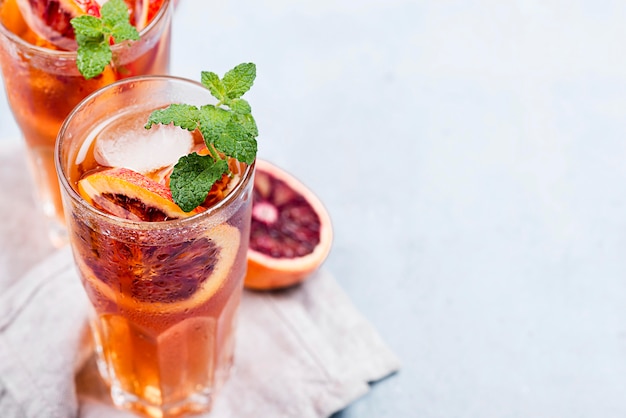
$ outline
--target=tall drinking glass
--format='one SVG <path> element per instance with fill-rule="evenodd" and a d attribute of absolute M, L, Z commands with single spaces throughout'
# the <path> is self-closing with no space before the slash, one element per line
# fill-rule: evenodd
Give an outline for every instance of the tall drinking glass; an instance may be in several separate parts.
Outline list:
<path fill-rule="evenodd" d="M 54 143 L 63 120 L 78 103 L 88 95 L 98 89 L 117 80 L 132 76 L 150 74 L 168 74 L 170 55 L 170 30 L 173 4 L 168 0 L 164 0 L 161 8 L 147 26 L 140 31 L 140 41 L 112 45 L 113 59 L 100 76 L 87 80 L 79 73 L 76 64 L 77 55 L 75 51 L 60 50 L 50 43 L 36 35 L 27 24 L 17 5 L 17 0 L 0 0 L 0 65 L 10 108 L 25 140 L 30 170 L 37 188 L 37 200 L 48 222 L 50 237 L 57 246 L 66 242 L 66 233 L 63 220 L 59 189 L 54 166 Z"/>
<path fill-rule="evenodd" d="M 213 101 L 210 92 L 199 83 L 172 77 L 143 76 L 121 81 L 108 86 L 85 99 L 69 116 L 61 128 L 56 147 L 56 162 L 70 243 L 81 280 L 94 309 L 92 323 L 101 373 L 110 385 L 113 401 L 118 405 L 156 416 L 209 410 L 213 396 L 226 379 L 233 360 L 235 324 L 242 291 L 250 227 L 253 177 L 254 168 L 233 160 L 229 161 L 232 173 L 221 185 L 223 194 L 198 214 L 171 220 L 165 214 L 169 203 L 147 197 L 163 191 L 151 180 L 137 180 L 138 175 L 123 167 L 104 167 L 96 162 L 93 153 L 108 131 L 127 138 L 141 138 L 149 112 L 172 103 L 184 103 L 199 106 Z M 85 188 L 80 181 L 88 178 L 93 199 L 84 199 Z M 107 209 L 112 201 L 125 208 L 115 216 Z M 201 133 L 194 131 L 194 148 L 201 144 Z M 92 189 L 103 187 L 101 195 L 94 196 Z M 181 128 L 166 127 L 172 135 Z"/>

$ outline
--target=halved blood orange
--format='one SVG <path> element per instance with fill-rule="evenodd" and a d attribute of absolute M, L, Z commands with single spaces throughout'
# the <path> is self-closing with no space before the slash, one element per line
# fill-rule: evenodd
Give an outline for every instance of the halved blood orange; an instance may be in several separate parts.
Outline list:
<path fill-rule="evenodd" d="M 240 233 L 236 227 L 224 223 L 207 230 L 197 238 L 173 244 L 164 244 L 156 242 L 150 244 L 128 243 L 113 238 L 108 234 L 97 232 L 85 227 L 75 229 L 81 242 L 91 243 L 91 248 L 78 248 L 79 255 L 76 259 L 80 271 L 88 285 L 88 291 L 94 297 L 104 297 L 127 309 L 164 314 L 194 309 L 210 298 L 224 286 L 236 258 L 240 242 Z"/>
<path fill-rule="evenodd" d="M 202 208 L 195 209 L 190 212 L 185 212 L 173 201 L 171 192 L 168 187 L 132 170 L 124 168 L 110 168 L 87 175 L 78 182 L 78 191 L 85 200 L 94 207 L 121 218 L 139 221 L 161 221 L 184 218 L 201 212 Z"/>
<path fill-rule="evenodd" d="M 266 161 L 258 159 L 256 163 L 251 229 L 248 256 L 248 269 L 245 281 L 246 288 L 262 290 L 282 288 L 294 285 L 304 280 L 321 265 L 328 255 L 332 241 L 332 228 L 329 214 L 317 196 L 302 183 L 287 172 Z"/>

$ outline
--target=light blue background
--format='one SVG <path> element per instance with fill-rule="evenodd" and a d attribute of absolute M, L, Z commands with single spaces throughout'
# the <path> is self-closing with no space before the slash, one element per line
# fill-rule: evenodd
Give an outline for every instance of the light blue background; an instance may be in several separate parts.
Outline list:
<path fill-rule="evenodd" d="M 623 1 L 497 0 L 251 0 L 229 1 L 181 0 L 174 22 L 172 74 L 197 79 L 202 69 L 222 73 L 240 62 L 254 61 L 258 68 L 258 80 L 248 97 L 260 128 L 260 155 L 293 173 L 314 190 L 326 204 L 334 222 L 335 242 L 326 264 L 361 312 L 371 321 L 404 364 L 401 372 L 375 385 L 372 391 L 336 417 L 345 418 L 447 417 L 622 417 L 626 415 L 626 56 L 626 5 Z M 0 93 L 0 141 L 17 141 L 19 135 L 4 98 Z"/>

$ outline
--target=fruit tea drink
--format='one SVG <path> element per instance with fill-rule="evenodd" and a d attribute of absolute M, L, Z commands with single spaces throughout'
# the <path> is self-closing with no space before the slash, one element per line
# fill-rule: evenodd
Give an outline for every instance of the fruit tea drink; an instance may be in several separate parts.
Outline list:
<path fill-rule="evenodd" d="M 82 282 L 94 309 L 93 328 L 101 372 L 110 385 L 113 401 L 118 405 L 155 416 L 210 410 L 213 395 L 226 379 L 233 360 L 235 324 L 243 286 L 251 216 L 253 166 L 231 161 L 232 174 L 216 184 L 202 206 L 190 217 L 173 203 L 166 187 L 171 166 L 178 156 L 197 149 L 202 154 L 201 136 L 170 125 L 143 129 L 150 111 L 178 101 L 198 106 L 211 100 L 210 92 L 199 84 L 171 77 L 140 77 L 116 83 L 89 97 L 72 112 L 60 131 L 56 159 L 71 246 Z"/>
<path fill-rule="evenodd" d="M 18 0 L 0 0 L 0 65 L 10 106 L 26 143 L 31 172 L 37 187 L 39 204 L 48 220 L 51 238 L 56 245 L 64 243 L 65 232 L 58 184 L 56 178 L 53 155 L 56 136 L 64 119 L 81 100 L 94 91 L 117 80 L 137 75 L 152 74 L 167 74 L 169 70 L 171 9 L 170 0 L 162 0 L 161 8 L 152 0 L 149 14 L 141 13 L 143 24 L 148 24 L 140 32 L 140 40 L 127 44 L 112 45 L 113 57 L 112 64 L 107 66 L 101 75 L 87 80 L 78 72 L 76 51 L 63 50 L 57 44 L 66 45 L 61 42 L 54 44 L 37 34 L 27 23 L 18 6 Z M 48 16 L 48 20 L 58 26 L 70 25 L 60 10 L 56 16 Z M 74 0 L 39 0 L 38 4 L 54 3 L 60 8 L 74 5 Z M 138 12 L 133 14 L 131 21 L 140 20 Z M 29 21 L 35 20 L 31 15 Z"/>

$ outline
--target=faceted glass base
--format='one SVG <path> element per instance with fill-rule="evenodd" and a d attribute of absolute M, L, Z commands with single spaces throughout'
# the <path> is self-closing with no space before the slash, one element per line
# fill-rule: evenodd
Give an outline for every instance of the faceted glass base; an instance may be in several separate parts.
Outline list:
<path fill-rule="evenodd" d="M 114 403 L 118 407 L 134 411 L 155 418 L 175 417 L 187 414 L 195 414 L 206 413 L 211 410 L 212 402 L 212 396 L 209 389 L 191 395 L 185 400 L 173 404 L 163 405 L 154 405 L 140 399 L 135 396 L 124 391 L 117 385 L 114 382 L 111 386 L 111 396 Z"/>

